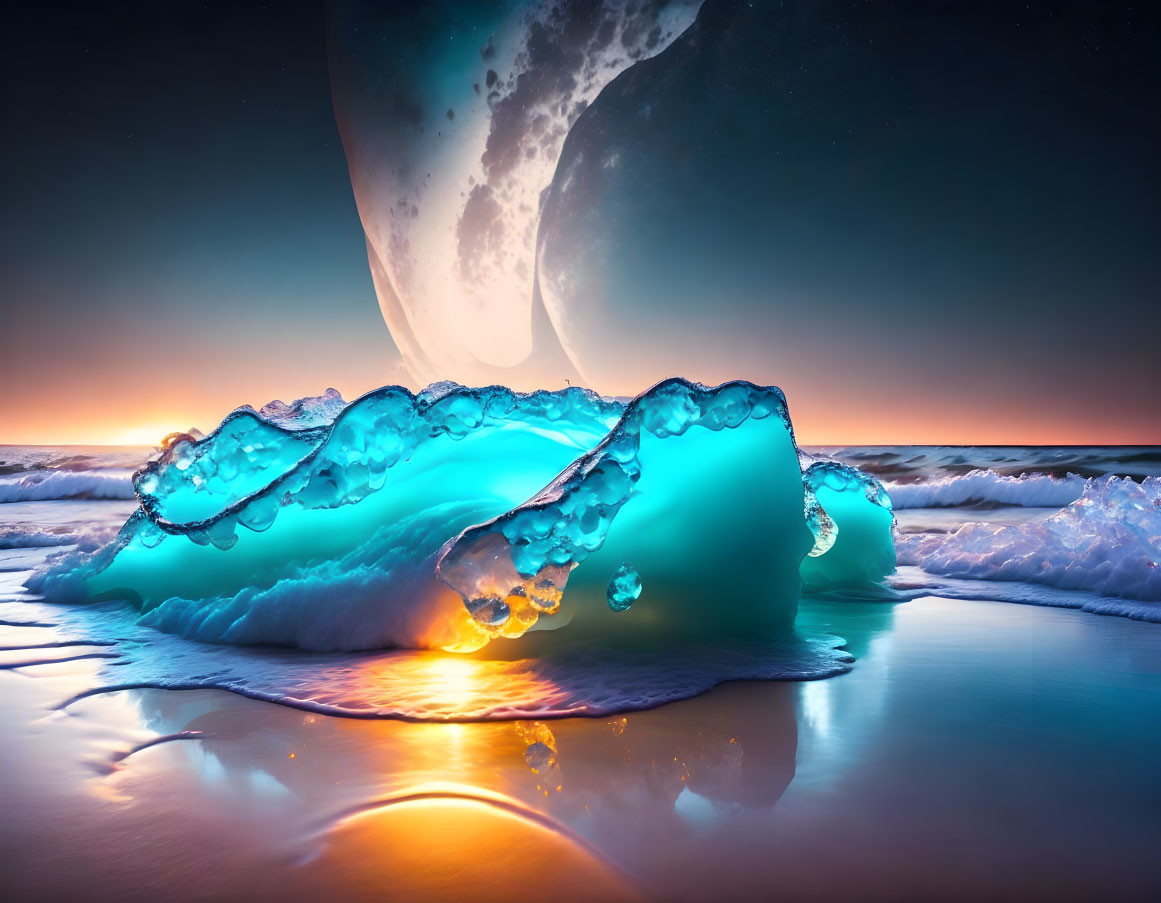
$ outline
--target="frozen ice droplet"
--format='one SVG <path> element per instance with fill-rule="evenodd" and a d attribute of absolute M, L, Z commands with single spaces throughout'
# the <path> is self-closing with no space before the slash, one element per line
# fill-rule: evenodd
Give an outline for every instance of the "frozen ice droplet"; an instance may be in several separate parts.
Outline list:
<path fill-rule="evenodd" d="M 626 611 L 640 595 L 642 591 L 642 586 L 640 577 L 636 570 L 627 564 L 622 564 L 614 574 L 608 585 L 607 600 L 610 607 L 613 611 Z"/>
<path fill-rule="evenodd" d="M 545 773 L 556 764 L 556 751 L 545 743 L 537 741 L 527 746 L 524 754 L 526 762 L 535 773 Z"/>
<path fill-rule="evenodd" d="M 486 596 L 471 600 L 467 606 L 472 617 L 479 623 L 491 627 L 499 627 L 506 623 L 511 615 L 511 610 L 509 605 L 497 596 Z"/>

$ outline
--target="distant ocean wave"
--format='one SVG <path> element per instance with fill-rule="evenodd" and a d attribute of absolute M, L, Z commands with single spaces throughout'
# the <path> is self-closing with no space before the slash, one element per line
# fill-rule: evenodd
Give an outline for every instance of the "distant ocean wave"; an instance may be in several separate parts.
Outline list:
<path fill-rule="evenodd" d="M 28 473 L 44 471 L 60 471 L 87 472 L 97 470 L 132 472 L 142 465 L 153 452 L 152 448 L 140 446 L 24 446 L 0 445 L 0 478 L 23 475 Z"/>
<path fill-rule="evenodd" d="M 1034 474 L 1062 477 L 1072 474 L 1087 478 L 1111 475 L 1130 476 L 1138 480 L 1151 476 L 1161 476 L 1161 446 L 816 446 L 806 446 L 805 450 L 815 455 L 836 458 L 873 475 L 885 483 L 910 484 L 966 475 L 973 471 L 984 470 L 1011 477 Z"/>
<path fill-rule="evenodd" d="M 1075 474 L 1058 476 L 1036 473 L 1014 476 L 1001 475 L 991 470 L 975 470 L 965 474 L 944 477 L 924 482 L 884 484 L 895 509 L 954 507 L 983 503 L 990 503 L 1031 507 L 1063 507 L 1077 500 L 1085 490 L 1086 478 Z"/>
<path fill-rule="evenodd" d="M 35 470 L 15 478 L 0 478 L 0 503 L 78 499 L 130 500 L 135 497 L 130 471 L 91 471 Z"/>

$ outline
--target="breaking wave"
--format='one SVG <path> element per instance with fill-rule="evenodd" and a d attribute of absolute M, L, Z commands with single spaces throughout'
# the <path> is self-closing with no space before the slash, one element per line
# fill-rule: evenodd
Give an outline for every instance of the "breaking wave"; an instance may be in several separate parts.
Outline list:
<path fill-rule="evenodd" d="M 896 509 L 955 507 L 984 503 L 1030 507 L 1062 507 L 1077 500 L 1085 489 L 1086 479 L 1074 474 L 1059 476 L 1036 473 L 1013 476 L 999 474 L 991 470 L 974 470 L 966 474 L 944 477 L 920 483 L 887 483 L 886 488 Z"/>
<path fill-rule="evenodd" d="M 951 534 L 915 534 L 897 536 L 899 564 L 920 566 L 928 574 L 979 582 L 990 581 L 1020 582 L 1151 603 L 1161 602 L 1161 478 L 1151 476 L 1139 483 L 1127 478 L 1089 479 L 1078 498 L 1042 522 L 1017 525 L 968 523 Z M 1104 609 L 1150 620 L 1161 620 L 1161 608 L 1118 606 L 1109 603 Z M 992 599 L 996 590 L 985 585 L 974 590 Z"/>
<path fill-rule="evenodd" d="M 15 478 L 0 479 L 0 503 L 78 499 L 130 500 L 136 498 L 130 472 L 124 471 L 96 471 L 36 470 Z"/>
<path fill-rule="evenodd" d="M 1142 479 L 1148 476 L 1161 476 L 1161 446 L 909 446 L 821 446 L 808 449 L 813 453 L 842 460 L 889 484 L 907 484 L 934 481 L 944 477 L 961 476 L 976 470 L 989 470 L 1000 475 L 1016 477 L 1029 474 L 1040 474 L 1062 477 L 1073 474 L 1086 478 L 1116 475 Z"/>

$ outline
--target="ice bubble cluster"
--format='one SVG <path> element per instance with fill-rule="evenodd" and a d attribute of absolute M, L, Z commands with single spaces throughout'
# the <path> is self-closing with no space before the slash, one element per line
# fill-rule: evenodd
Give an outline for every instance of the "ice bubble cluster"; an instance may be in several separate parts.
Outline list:
<path fill-rule="evenodd" d="M 814 589 L 878 582 L 894 568 L 891 505 L 877 481 L 837 461 L 813 461 L 803 470 L 783 395 L 777 388 L 736 381 L 711 388 L 676 378 L 664 381 L 626 404 L 577 388 L 521 394 L 499 386 L 473 389 L 443 382 L 416 394 L 398 386 L 376 390 L 347 405 L 334 391 L 302 403 L 238 409 L 207 437 L 177 433 L 133 479 L 140 505 L 113 542 L 94 553 L 74 552 L 35 576 L 29 587 L 57 600 L 123 598 L 135 603 L 149 626 L 208 642 L 278 644 L 322 651 L 400 646 L 476 650 L 493 639 L 564 627 L 573 641 L 620 638 L 631 643 L 772 637 L 792 628 L 802 581 Z"/>
<path fill-rule="evenodd" d="M 643 591 L 640 577 L 636 570 L 624 563 L 614 574 L 609 583 L 607 598 L 609 606 L 613 611 L 626 611 Z"/>
<path fill-rule="evenodd" d="M 288 404 L 278 400 L 270 402 L 262 407 L 258 413 L 264 420 L 291 428 L 300 428 L 324 426 L 332 422 L 347 404 L 335 388 L 328 388 L 322 395 L 298 399 Z"/>

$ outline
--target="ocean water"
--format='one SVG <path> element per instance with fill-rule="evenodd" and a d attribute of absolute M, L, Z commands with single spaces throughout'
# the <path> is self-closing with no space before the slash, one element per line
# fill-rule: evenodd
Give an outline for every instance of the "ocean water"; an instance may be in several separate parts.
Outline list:
<path fill-rule="evenodd" d="M 0 795 L 19 817 L 0 820 L 10 898 L 189 899 L 235 894 L 296 900 L 337 892 L 351 899 L 459 898 L 468 880 L 478 899 L 535 898 L 560 881 L 578 882 L 592 899 L 703 899 L 727 886 L 735 898 L 980 899 L 1155 899 L 1161 888 L 1155 852 L 1161 839 L 1161 635 L 1146 564 L 1158 538 L 1148 493 L 1161 468 L 1159 448 L 807 448 L 875 473 L 895 500 L 899 570 L 879 597 L 837 591 L 801 600 L 794 643 L 689 663 L 680 658 L 487 659 L 422 652 L 309 653 L 288 649 L 209 645 L 151 628 L 120 602 L 80 606 L 43 603 L 24 584 L 50 556 L 107 541 L 136 507 L 129 476 L 149 449 L 0 448 L 0 695 L 6 727 L 0 746 Z M 1023 559 L 1047 562 L 1029 581 L 987 564 L 1018 543 Z M 1062 537 L 1085 572 L 1051 569 Z M 968 560 L 975 575 L 946 574 Z"/>

